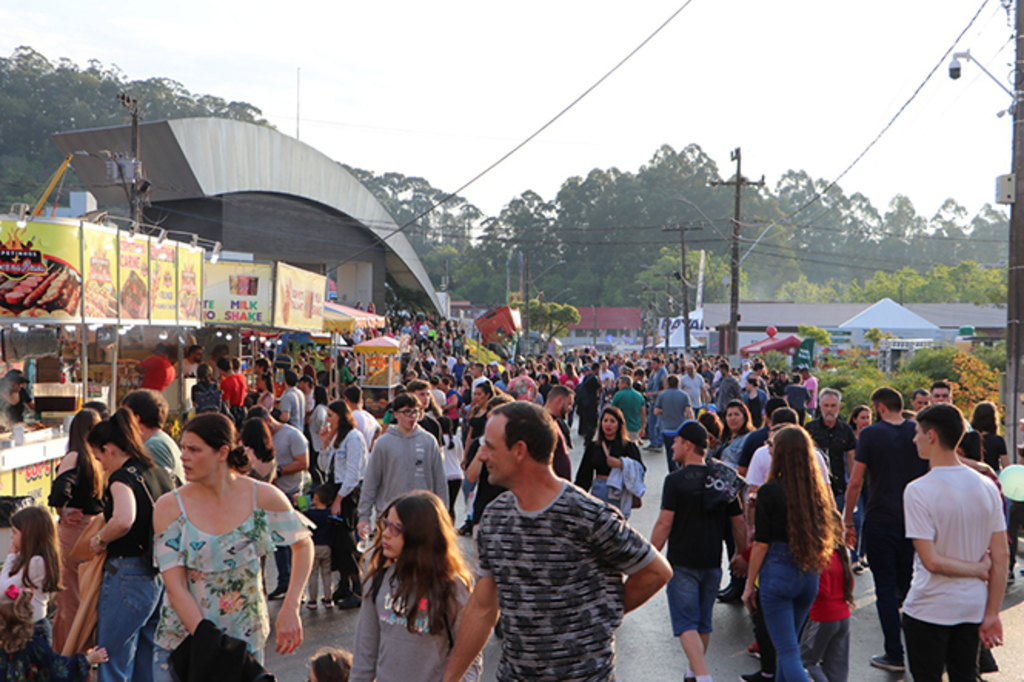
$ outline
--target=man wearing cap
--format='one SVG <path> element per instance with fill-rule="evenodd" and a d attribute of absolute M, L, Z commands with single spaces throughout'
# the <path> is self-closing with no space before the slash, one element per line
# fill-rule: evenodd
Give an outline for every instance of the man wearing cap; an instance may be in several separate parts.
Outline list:
<path fill-rule="evenodd" d="M 709 469 L 704 460 L 707 443 L 707 432 L 699 422 L 686 421 L 677 430 L 664 432 L 665 443 L 672 442 L 673 459 L 683 467 L 668 475 L 664 483 L 660 515 L 652 532 L 651 543 L 660 551 L 668 540 L 668 559 L 673 569 L 673 576 L 666 588 L 674 636 L 679 638 L 689 663 L 684 679 L 711 682 L 711 677 L 705 658 L 712 627 L 711 618 L 721 579 L 721 554 L 727 526 L 731 528 L 736 548 L 732 562 L 746 550 L 747 536 L 741 505 L 736 497 L 710 496 L 707 484 Z"/>

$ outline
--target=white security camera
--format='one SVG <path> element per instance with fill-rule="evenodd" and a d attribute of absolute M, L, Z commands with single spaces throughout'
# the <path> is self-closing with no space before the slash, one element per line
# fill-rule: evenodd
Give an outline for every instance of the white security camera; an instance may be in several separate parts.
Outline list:
<path fill-rule="evenodd" d="M 949 64 L 949 74 L 951 79 L 955 80 L 960 78 L 961 74 L 961 63 L 955 56 Z"/>

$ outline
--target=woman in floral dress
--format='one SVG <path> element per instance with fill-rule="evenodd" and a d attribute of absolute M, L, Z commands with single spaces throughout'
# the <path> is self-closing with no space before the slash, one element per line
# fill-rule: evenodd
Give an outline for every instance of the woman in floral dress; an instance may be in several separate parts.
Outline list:
<path fill-rule="evenodd" d="M 231 636 L 246 641 L 251 652 L 261 663 L 270 629 L 269 616 L 261 578 L 260 559 L 278 546 L 292 547 L 292 572 L 286 596 L 275 624 L 277 653 L 288 654 L 299 648 L 303 635 L 299 612 L 300 600 L 312 566 L 313 548 L 309 521 L 294 511 L 284 494 L 275 487 L 235 473 L 245 455 L 232 422 L 222 414 L 200 414 L 187 423 L 182 434 L 182 461 L 188 483 L 158 500 L 154 512 L 154 556 L 166 584 L 167 596 L 155 638 L 159 649 L 156 659 L 156 679 L 170 679 L 167 664 L 169 653 L 206 619 Z"/>

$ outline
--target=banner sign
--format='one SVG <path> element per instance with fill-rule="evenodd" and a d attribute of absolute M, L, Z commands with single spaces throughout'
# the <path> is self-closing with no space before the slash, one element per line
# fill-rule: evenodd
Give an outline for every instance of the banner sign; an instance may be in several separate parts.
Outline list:
<path fill-rule="evenodd" d="M 326 277 L 282 263 L 276 263 L 274 311 L 274 327 L 284 329 L 319 332 L 323 330 L 323 306 L 326 289 Z"/>
<path fill-rule="evenodd" d="M 66 319 L 79 316 L 82 289 L 80 225 L 76 223 L 28 221 L 23 228 L 18 228 L 16 220 L 0 221 L 0 318 Z"/>
<path fill-rule="evenodd" d="M 273 265 L 266 263 L 220 261 L 216 263 L 207 263 L 203 268 L 203 323 L 214 325 L 232 325 L 262 327 L 271 327 L 273 323 L 272 315 Z"/>
<path fill-rule="evenodd" d="M 122 233 L 119 238 L 119 260 L 120 264 L 119 283 L 119 307 L 121 321 L 142 324 L 148 323 L 150 298 L 149 293 L 149 237 L 139 236 L 132 237 Z"/>
<path fill-rule="evenodd" d="M 85 226 L 83 230 L 84 248 L 84 296 L 85 316 L 91 321 L 111 323 L 116 321 L 118 310 L 118 302 L 117 297 L 118 285 L 116 281 L 117 267 L 117 230 L 95 226 Z"/>
<path fill-rule="evenodd" d="M 173 323 L 177 321 L 177 266 L 176 262 L 177 248 L 174 242 L 170 243 L 157 244 L 157 240 L 151 240 L 149 246 L 150 317 L 153 322 L 158 324 L 165 323 Z"/>
<path fill-rule="evenodd" d="M 795 354 L 793 360 L 793 366 L 796 367 L 804 366 L 809 368 L 813 366 L 814 344 L 814 339 L 807 338 L 802 341 Z"/>
<path fill-rule="evenodd" d="M 202 323 L 201 296 L 201 288 L 204 257 L 204 253 L 201 249 L 179 244 L 177 260 L 178 274 L 178 322 L 183 325 L 198 325 Z"/>

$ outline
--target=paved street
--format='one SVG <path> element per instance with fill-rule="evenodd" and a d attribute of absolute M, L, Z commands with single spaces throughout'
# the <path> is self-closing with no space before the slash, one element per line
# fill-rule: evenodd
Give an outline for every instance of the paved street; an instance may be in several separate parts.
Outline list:
<path fill-rule="evenodd" d="M 660 592 L 639 610 L 627 616 L 617 635 L 617 678 L 620 682 L 681 680 L 686 663 L 680 644 L 672 635 L 664 592 Z M 267 665 L 282 681 L 306 680 L 306 661 L 321 646 L 353 647 L 358 612 L 320 611 L 313 613 L 303 607 L 302 614 L 306 628 L 305 641 L 299 652 L 288 657 L 277 656 L 268 646 Z M 735 682 L 740 674 L 757 670 L 758 662 L 746 654 L 746 648 L 753 640 L 749 619 L 741 606 L 717 604 L 715 608 L 714 628 L 708 657 L 714 679 Z M 868 663 L 871 656 L 882 652 L 882 638 L 874 606 L 874 594 L 870 570 L 859 576 L 856 590 L 857 606 L 852 623 L 850 680 L 854 682 L 894 682 L 911 678 L 874 669 Z M 1006 645 L 995 652 L 1002 672 L 986 676 L 990 680 L 1024 680 L 1024 660 L 1021 638 L 1024 627 L 1024 579 L 1019 577 L 1017 585 L 1008 588 L 1003 615 Z M 649 489 L 643 507 L 634 511 L 632 524 L 647 536 L 653 527 L 660 507 L 661 482 L 666 474 L 665 454 L 644 451 Z M 485 680 L 493 680 L 495 667 L 500 654 L 500 641 L 492 636 L 485 650 Z M 577 442 L 573 452 L 574 472 L 583 451 L 575 435 Z M 472 552 L 472 544 L 462 538 L 464 552 Z M 273 619 L 279 602 L 272 602 L 271 613 Z M 273 562 L 268 562 L 268 568 L 273 572 Z M 460 507 L 459 524 L 463 520 Z"/>

